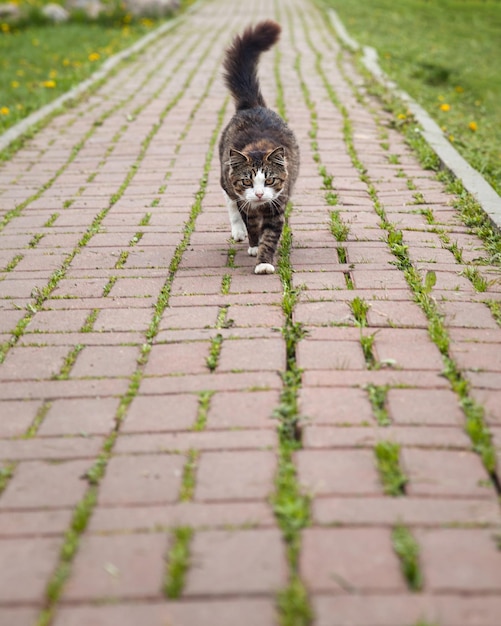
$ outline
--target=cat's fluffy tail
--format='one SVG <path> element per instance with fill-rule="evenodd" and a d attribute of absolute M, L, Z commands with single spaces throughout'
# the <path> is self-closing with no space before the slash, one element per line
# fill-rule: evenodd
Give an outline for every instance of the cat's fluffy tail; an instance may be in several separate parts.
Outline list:
<path fill-rule="evenodd" d="M 247 28 L 242 35 L 236 36 L 231 46 L 227 49 L 224 64 L 225 73 L 224 78 L 227 86 L 234 99 L 237 110 L 253 108 L 259 106 L 267 106 L 261 93 L 257 73 L 258 61 L 261 53 L 271 48 L 278 40 L 281 30 L 280 25 L 272 20 L 267 20 L 259 23 L 254 27 Z"/>

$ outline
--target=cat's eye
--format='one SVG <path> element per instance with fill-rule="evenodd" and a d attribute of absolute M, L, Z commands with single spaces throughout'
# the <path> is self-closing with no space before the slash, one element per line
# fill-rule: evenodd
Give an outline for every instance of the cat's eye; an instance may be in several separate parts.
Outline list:
<path fill-rule="evenodd" d="M 267 177 L 265 180 L 265 184 L 271 186 L 269 185 L 273 185 L 276 179 L 273 177 Z"/>
<path fill-rule="evenodd" d="M 252 182 L 251 180 L 247 178 L 248 179 L 242 179 L 242 185 L 245 187 L 250 187 L 252 186 Z"/>

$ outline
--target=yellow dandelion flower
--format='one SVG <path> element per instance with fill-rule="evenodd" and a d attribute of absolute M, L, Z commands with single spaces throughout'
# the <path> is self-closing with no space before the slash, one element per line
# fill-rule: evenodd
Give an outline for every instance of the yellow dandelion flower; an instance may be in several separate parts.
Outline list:
<path fill-rule="evenodd" d="M 451 133 L 448 138 L 450 142 L 454 142 L 455 139 L 453 135 Z"/>
<path fill-rule="evenodd" d="M 100 56 L 100 54 L 96 52 L 95 52 L 88 54 L 88 59 L 91 63 L 92 62 L 99 60 Z"/>
<path fill-rule="evenodd" d="M 49 73 L 49 78 L 53 79 L 57 77 L 57 71 L 55 70 L 51 70 Z"/>
<path fill-rule="evenodd" d="M 55 88 L 56 84 L 57 83 L 53 80 L 47 80 L 42 82 L 42 86 L 46 88 Z"/>
<path fill-rule="evenodd" d="M 32 45 L 36 47 L 38 47 L 40 43 L 38 39 L 33 39 L 32 41 Z"/>
<path fill-rule="evenodd" d="M 477 131 L 478 127 L 477 123 L 475 121 L 471 121 L 468 125 L 469 129 L 474 132 Z"/>
<path fill-rule="evenodd" d="M 62 63 L 65 67 L 70 65 L 71 63 L 72 62 L 68 59 L 64 59 Z"/>
<path fill-rule="evenodd" d="M 450 110 L 451 106 L 449 104 L 445 103 L 444 102 L 441 106 L 440 104 L 440 109 L 445 112 L 448 112 Z"/>
<path fill-rule="evenodd" d="M 10 31 L 10 27 L 9 24 L 5 23 L 2 23 L 0 26 L 0 30 L 5 33 L 9 32 Z"/>
<path fill-rule="evenodd" d="M 403 120 L 407 118 L 406 114 L 402 113 L 399 113 L 397 117 L 399 118 L 397 119 Z"/>
<path fill-rule="evenodd" d="M 464 92 L 464 88 L 462 86 L 458 85 L 455 87 L 455 91 L 458 93 L 462 93 Z"/>
<path fill-rule="evenodd" d="M 0 108 L 0 115 L 5 115 L 3 116 L 9 115 L 10 111 L 10 109 L 8 107 L 4 106 Z"/>
<path fill-rule="evenodd" d="M 17 89 L 20 85 L 21 84 L 17 81 L 15 80 L 11 82 L 11 86 L 13 89 Z"/>

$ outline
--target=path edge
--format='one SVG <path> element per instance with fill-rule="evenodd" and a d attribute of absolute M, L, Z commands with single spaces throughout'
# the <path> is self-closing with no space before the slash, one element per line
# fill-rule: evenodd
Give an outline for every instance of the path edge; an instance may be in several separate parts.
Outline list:
<path fill-rule="evenodd" d="M 99 69 L 94 72 L 91 76 L 54 100 L 31 114 L 0 135 L 0 153 L 4 150 L 13 142 L 29 132 L 31 128 L 42 121 L 70 100 L 76 100 L 97 83 L 103 79 L 124 60 L 136 53 L 141 51 L 160 37 L 179 25 L 187 16 L 198 8 L 199 2 L 196 2 L 181 14 L 169 20 L 153 31 L 145 35 L 129 47 L 108 58 Z"/>
<path fill-rule="evenodd" d="M 350 49 L 354 52 L 362 52 L 362 63 L 376 80 L 401 100 L 405 102 L 422 129 L 421 135 L 438 157 L 443 167 L 452 173 L 454 177 L 462 181 L 463 186 L 477 201 L 496 228 L 501 229 L 501 198 L 487 180 L 462 157 L 446 138 L 438 125 L 430 116 L 413 98 L 386 75 L 379 65 L 377 50 L 369 46 L 362 46 L 350 36 L 335 10 L 329 8 L 328 13 L 330 21 L 339 39 Z"/>

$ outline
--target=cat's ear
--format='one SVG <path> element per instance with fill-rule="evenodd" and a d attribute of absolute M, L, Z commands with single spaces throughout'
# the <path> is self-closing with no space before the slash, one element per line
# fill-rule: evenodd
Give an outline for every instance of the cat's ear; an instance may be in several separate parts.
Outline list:
<path fill-rule="evenodd" d="M 285 155 L 285 149 L 283 146 L 279 146 L 279 147 L 268 153 L 265 158 L 268 162 L 275 164 L 284 168 L 286 164 Z"/>
<path fill-rule="evenodd" d="M 233 168 L 243 165 L 249 161 L 249 157 L 243 153 L 235 149 L 230 148 L 229 153 L 229 158 L 228 165 Z"/>

